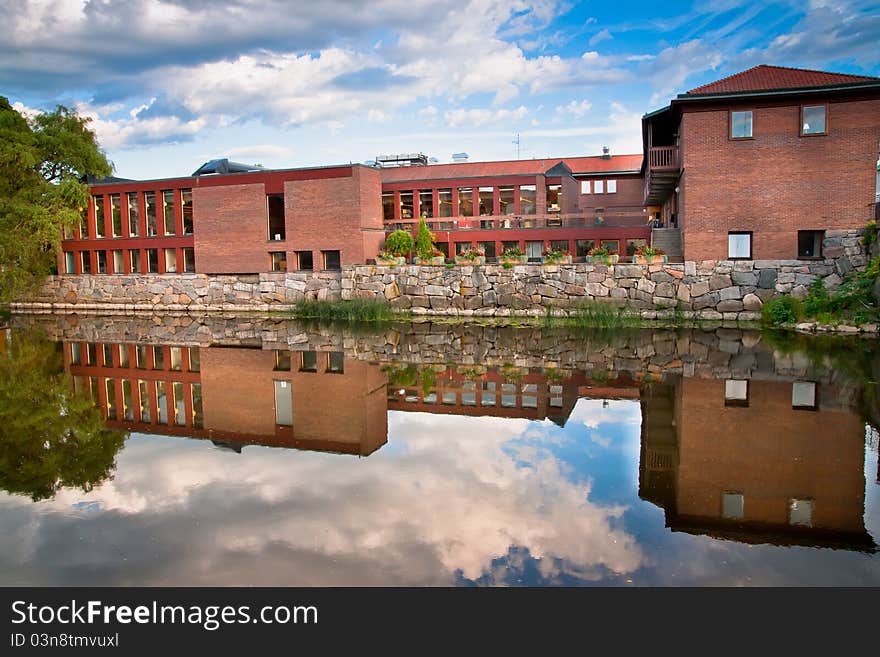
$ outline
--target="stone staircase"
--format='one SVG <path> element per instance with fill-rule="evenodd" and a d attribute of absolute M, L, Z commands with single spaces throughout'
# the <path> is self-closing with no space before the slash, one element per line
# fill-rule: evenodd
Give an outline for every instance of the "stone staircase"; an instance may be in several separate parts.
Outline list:
<path fill-rule="evenodd" d="M 651 235 L 651 247 L 662 249 L 669 257 L 669 262 L 681 262 L 683 259 L 683 250 L 681 232 L 680 228 L 653 228 Z"/>

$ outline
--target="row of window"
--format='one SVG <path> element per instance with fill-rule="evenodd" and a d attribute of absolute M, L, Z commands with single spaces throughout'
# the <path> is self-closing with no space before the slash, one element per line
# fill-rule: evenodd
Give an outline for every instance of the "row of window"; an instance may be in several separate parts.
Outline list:
<path fill-rule="evenodd" d="M 608 180 L 581 181 L 581 194 L 605 194 L 603 193 L 612 194 L 617 193 L 617 182 L 615 179 Z"/>
<path fill-rule="evenodd" d="M 794 410 L 814 410 L 818 409 L 817 390 L 817 383 L 809 381 L 794 381 L 792 385 L 791 405 Z M 749 380 L 734 380 L 725 380 L 725 406 L 749 407 Z"/>
<path fill-rule="evenodd" d="M 83 365 L 110 368 L 128 368 L 133 365 L 138 369 L 143 369 L 200 372 L 200 353 L 198 347 L 174 347 L 104 343 L 100 345 L 93 343 L 84 343 L 72 342 L 70 346 L 71 365 Z"/>
<path fill-rule="evenodd" d="M 294 421 L 293 388 L 288 380 L 274 380 L 275 408 L 275 421 L 277 426 L 293 427 Z M 325 360 L 325 372 L 339 374 L 344 373 L 344 352 L 327 352 L 324 354 Z M 318 372 L 318 353 L 314 351 L 305 352 L 297 352 L 299 362 L 298 371 L 303 372 Z M 290 371 L 292 358 L 290 351 L 276 351 L 276 371 Z"/>
<path fill-rule="evenodd" d="M 824 231 L 818 230 L 804 230 L 797 233 L 797 259 L 817 259 L 822 257 L 822 246 L 824 239 Z M 730 231 L 728 235 L 728 259 L 752 259 L 752 250 L 753 234 L 749 231 Z"/>
<path fill-rule="evenodd" d="M 321 250 L 321 269 L 328 271 L 337 271 L 341 269 L 341 255 L 339 250 Z M 314 270 L 314 262 L 313 251 L 297 251 L 293 252 L 294 264 L 293 270 L 304 271 L 310 271 Z M 288 263 L 287 252 L 278 251 L 269 253 L 270 261 L 270 270 L 274 272 L 288 271 Z"/>
<path fill-rule="evenodd" d="M 482 249 L 488 259 L 496 258 L 509 249 L 521 249 L 529 260 L 540 261 L 544 252 L 548 250 L 560 251 L 571 254 L 576 258 L 585 258 L 593 248 L 600 247 L 607 249 L 609 253 L 620 254 L 621 242 L 625 244 L 626 255 L 632 255 L 640 247 L 647 245 L 647 240 L 642 238 L 622 239 L 609 239 L 553 240 L 500 241 L 454 242 L 455 254 L 461 254 L 470 249 L 476 247 Z M 445 256 L 450 257 L 448 242 L 438 242 L 434 244 Z"/>
<path fill-rule="evenodd" d="M 827 135 L 827 105 L 822 105 L 800 107 L 800 136 L 806 136 Z M 750 139 L 754 137 L 754 114 L 752 110 L 730 111 L 729 123 L 731 139 Z"/>
<path fill-rule="evenodd" d="M 88 213 L 81 218 L 80 234 L 81 239 L 94 238 L 94 239 L 147 236 L 152 237 L 160 235 L 160 221 L 162 236 L 172 236 L 178 233 L 175 218 L 175 206 L 179 205 L 182 220 L 180 230 L 184 235 L 193 234 L 193 209 L 191 188 L 179 190 L 163 190 L 160 194 L 160 203 L 156 202 L 156 192 L 131 192 L 124 194 L 108 194 L 106 202 L 109 206 L 109 218 L 106 213 L 105 198 L 102 194 L 93 196 L 94 224 L 90 226 Z M 128 229 L 126 235 L 123 230 L 123 215 Z M 141 205 L 143 205 L 143 220 L 141 213 Z M 158 211 L 161 207 L 161 218 Z"/>
<path fill-rule="evenodd" d="M 534 216 L 537 212 L 537 185 L 509 186 L 457 187 L 457 202 L 451 188 L 429 189 L 400 191 L 395 203 L 395 192 L 386 192 L 382 194 L 383 216 L 385 221 L 392 221 L 398 218 L 395 212 L 397 202 L 400 219 L 413 219 L 416 215 L 416 201 L 418 205 L 418 215 L 426 218 L 462 216 L 491 216 L 496 214 L 495 205 L 497 199 L 499 208 L 497 214 L 504 215 L 522 214 Z M 547 185 L 547 211 L 558 211 L 561 206 L 562 189 L 560 185 Z"/>
<path fill-rule="evenodd" d="M 130 249 L 83 251 L 78 252 L 64 251 L 64 273 L 100 274 L 159 273 L 196 272 L 194 247 L 183 247 L 181 248 L 166 248 Z"/>
<path fill-rule="evenodd" d="M 107 420 L 113 420 L 198 428 L 203 428 L 203 411 L 201 383 L 192 383 L 153 381 L 73 376 L 74 388 L 78 393 L 88 395 L 96 405 L 100 405 L 102 391 L 105 399 L 104 405 Z M 192 413 L 191 422 L 187 418 L 187 399 Z"/>
<path fill-rule="evenodd" d="M 789 499 L 789 524 L 795 526 L 812 527 L 813 500 L 807 499 Z M 722 493 L 721 510 L 722 517 L 728 519 L 744 519 L 745 513 L 744 493 L 732 491 Z"/>
<path fill-rule="evenodd" d="M 499 385 L 491 381 L 483 381 L 479 389 L 474 381 L 462 381 L 460 394 L 455 390 L 433 390 L 427 393 L 416 389 L 401 389 L 396 394 L 403 397 L 404 402 L 411 403 L 493 407 L 499 405 L 503 408 L 538 409 L 537 384 L 531 383 L 523 384 L 503 383 Z M 559 408 L 563 406 L 562 385 L 549 385 L 548 390 L 549 394 L 548 403 L 549 407 Z M 388 398 L 394 398 L 390 393 Z"/>

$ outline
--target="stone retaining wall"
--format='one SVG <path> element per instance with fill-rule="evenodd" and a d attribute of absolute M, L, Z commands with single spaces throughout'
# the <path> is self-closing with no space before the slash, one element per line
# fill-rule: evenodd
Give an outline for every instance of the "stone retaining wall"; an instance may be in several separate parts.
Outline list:
<path fill-rule="evenodd" d="M 379 298 L 417 315 L 495 316 L 544 315 L 549 307 L 557 314 L 591 299 L 635 307 L 645 319 L 662 318 L 678 312 L 688 319 L 752 321 L 758 319 L 764 302 L 778 294 L 806 297 L 810 284 L 820 278 L 829 289 L 838 286 L 847 273 L 868 263 L 859 231 L 827 231 L 823 260 L 773 260 L 707 261 L 657 265 L 616 264 L 516 265 L 509 269 L 499 265 L 438 267 L 409 265 L 394 267 L 363 265 L 348 266 L 340 272 L 295 272 L 237 276 L 192 274 L 76 275 L 50 277 L 36 298 L 26 303 L 13 304 L 14 310 L 90 311 L 128 313 L 135 311 L 197 313 L 288 310 L 303 299 L 328 299 Z"/>

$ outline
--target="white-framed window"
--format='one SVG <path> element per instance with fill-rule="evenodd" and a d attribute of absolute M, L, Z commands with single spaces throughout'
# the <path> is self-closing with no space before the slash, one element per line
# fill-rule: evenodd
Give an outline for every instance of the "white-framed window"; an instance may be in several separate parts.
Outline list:
<path fill-rule="evenodd" d="M 64 253 L 65 259 L 65 273 L 70 274 L 75 274 L 75 256 L 73 252 L 68 251 Z"/>
<path fill-rule="evenodd" d="M 805 500 L 791 499 L 789 502 L 789 525 L 812 527 L 812 518 L 813 504 L 812 500 Z"/>
<path fill-rule="evenodd" d="M 594 184 L 594 191 L 596 194 L 600 194 L 604 193 L 604 181 L 600 180 L 596 180 Z"/>
<path fill-rule="evenodd" d="M 722 514 L 723 518 L 736 519 L 744 518 L 744 497 L 742 493 L 732 492 L 726 492 L 722 494 Z"/>
<path fill-rule="evenodd" d="M 586 180 L 588 181 L 581 181 L 581 194 L 590 194 L 591 192 L 591 181 Z"/>
<path fill-rule="evenodd" d="M 725 380 L 725 406 L 748 406 L 749 397 L 748 396 L 748 380 Z"/>
<path fill-rule="evenodd" d="M 826 134 L 826 105 L 819 105 L 817 106 L 805 106 L 802 108 L 801 135 L 821 135 Z"/>
<path fill-rule="evenodd" d="M 616 193 L 617 189 L 616 188 L 616 180 L 608 180 L 607 183 L 607 193 L 611 194 L 612 193 Z"/>
<path fill-rule="evenodd" d="M 808 381 L 795 381 L 792 385 L 792 408 L 797 409 L 803 409 L 812 410 L 817 407 L 816 398 L 816 383 Z"/>
<path fill-rule="evenodd" d="M 752 259 L 752 232 L 730 232 L 728 235 L 728 259 Z"/>
<path fill-rule="evenodd" d="M 730 116 L 730 137 L 733 139 L 749 139 L 753 137 L 753 115 L 752 111 L 731 111 Z"/>

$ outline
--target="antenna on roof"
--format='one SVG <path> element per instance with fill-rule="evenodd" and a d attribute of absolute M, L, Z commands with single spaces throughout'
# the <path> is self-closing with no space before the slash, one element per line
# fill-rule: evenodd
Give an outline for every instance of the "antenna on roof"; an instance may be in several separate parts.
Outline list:
<path fill-rule="evenodd" d="M 521 141 L 519 132 L 515 133 L 515 138 L 512 143 L 516 146 L 516 159 L 519 160 L 520 158 L 520 149 Z"/>

